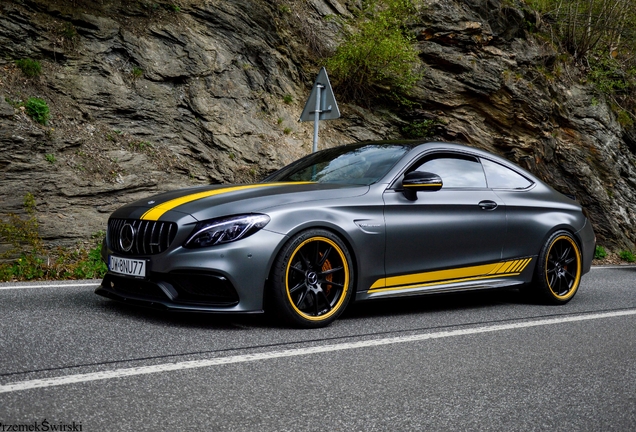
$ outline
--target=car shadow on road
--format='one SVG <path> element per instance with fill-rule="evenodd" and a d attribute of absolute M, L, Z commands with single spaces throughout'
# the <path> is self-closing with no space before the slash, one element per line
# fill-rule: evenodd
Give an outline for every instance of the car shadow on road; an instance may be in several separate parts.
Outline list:
<path fill-rule="evenodd" d="M 95 301 L 95 305 L 99 311 L 112 316 L 136 321 L 151 322 L 157 324 L 193 328 L 213 328 L 221 330 L 240 330 L 246 327 L 267 327 L 273 325 L 268 323 L 269 319 L 265 314 L 246 314 L 242 315 L 234 314 L 221 314 L 186 312 L 176 312 L 153 309 L 96 297 Z"/>
<path fill-rule="evenodd" d="M 416 314 L 482 308 L 505 304 L 537 304 L 517 289 L 495 289 L 478 291 L 428 295 L 375 300 L 351 304 L 339 319 L 353 320 L 363 318 Z M 94 305 L 98 310 L 110 316 L 139 321 L 190 328 L 213 328 L 221 330 L 243 330 L 247 328 L 290 328 L 278 320 L 274 314 L 262 313 L 241 315 L 182 312 L 170 312 L 131 305 L 97 297 L 95 297 Z M 85 302 L 86 298 L 76 300 Z"/>

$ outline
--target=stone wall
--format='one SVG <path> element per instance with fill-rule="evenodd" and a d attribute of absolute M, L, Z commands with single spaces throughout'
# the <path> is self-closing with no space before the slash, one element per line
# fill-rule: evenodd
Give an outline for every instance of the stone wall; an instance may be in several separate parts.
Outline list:
<path fill-rule="evenodd" d="M 168 3 L 115 1 L 2 1 L 0 8 L 0 213 L 21 212 L 25 193 L 34 193 L 43 238 L 49 245 L 70 244 L 105 229 L 108 213 L 123 204 L 163 190 L 208 183 L 249 182 L 311 151 L 313 124 L 296 122 L 320 65 L 315 57 L 334 48 L 339 36 L 338 20 L 324 19 L 328 15 L 349 15 L 352 1 L 320 0 L 284 2 L 259 0 L 181 1 L 176 11 Z M 601 245 L 632 249 L 636 240 L 636 174 L 633 138 L 616 122 L 614 114 L 573 66 L 559 60 L 551 45 L 528 32 L 527 21 L 539 27 L 543 24 L 522 8 L 504 7 L 498 0 L 428 1 L 421 7 L 415 28 L 424 74 L 413 95 L 414 107 L 367 107 L 341 103 L 342 118 L 321 124 L 321 147 L 369 139 L 399 138 L 406 124 L 435 119 L 434 139 L 465 143 L 499 153 L 530 170 L 561 191 L 576 194 L 591 216 Z M 17 104 L 34 95 L 46 99 L 52 117 L 46 127 L 33 122 Z M 27 79 L 12 60 L 31 57 L 43 63 L 41 76 Z"/>

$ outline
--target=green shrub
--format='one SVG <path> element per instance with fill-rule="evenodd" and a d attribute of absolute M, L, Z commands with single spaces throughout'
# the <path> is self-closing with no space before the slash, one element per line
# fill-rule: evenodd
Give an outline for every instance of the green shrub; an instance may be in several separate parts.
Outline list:
<path fill-rule="evenodd" d="M 607 253 L 604 247 L 602 246 L 597 245 L 595 248 L 595 250 L 594 259 L 601 260 L 606 258 L 607 257 Z"/>
<path fill-rule="evenodd" d="M 600 55 L 590 58 L 590 70 L 587 76 L 601 92 L 605 94 L 611 94 L 624 93 L 628 91 L 630 87 L 630 80 L 629 73 L 623 69 L 621 64 L 616 60 L 612 58 L 607 58 L 604 56 Z"/>
<path fill-rule="evenodd" d="M 47 104 L 44 100 L 39 98 L 32 97 L 27 100 L 25 105 L 26 109 L 26 113 L 39 123 L 43 125 L 47 123 L 49 116 L 49 108 Z"/>
<path fill-rule="evenodd" d="M 290 95 L 288 94 L 284 96 L 283 100 L 285 104 L 291 104 L 293 101 L 293 97 Z"/>
<path fill-rule="evenodd" d="M 623 260 L 628 262 L 631 263 L 636 261 L 636 256 L 632 251 L 626 250 L 624 250 L 619 253 L 619 257 Z"/>
<path fill-rule="evenodd" d="M 15 61 L 16 65 L 20 68 L 25 75 L 29 77 L 35 77 L 41 74 L 41 64 L 37 60 L 27 59 L 21 59 Z"/>
<path fill-rule="evenodd" d="M 11 256 L 25 251 L 30 254 L 35 251 L 36 253 L 41 249 L 42 243 L 38 232 L 39 226 L 35 213 L 35 198 L 31 193 L 27 193 L 24 198 L 23 204 L 27 218 L 23 218 L 11 212 L 8 216 L 8 221 L 0 220 L 0 237 L 5 242 L 11 245 L 11 248 L 0 256 L 0 258 L 6 259 Z"/>
<path fill-rule="evenodd" d="M 433 135 L 434 131 L 434 127 L 437 121 L 431 119 L 427 119 L 422 121 L 417 122 L 413 122 L 407 125 L 402 128 L 402 133 L 406 136 L 410 138 L 420 138 L 429 137 Z"/>
<path fill-rule="evenodd" d="M 148 150 L 152 148 L 152 144 L 150 142 L 146 141 L 134 141 L 129 143 L 129 148 L 134 151 L 142 151 Z"/>
<path fill-rule="evenodd" d="M 411 0 L 370 0 L 365 2 L 360 14 L 352 23 L 353 31 L 345 35 L 343 43 L 338 46 L 334 54 L 325 62 L 334 79 L 334 85 L 345 100 L 356 100 L 369 102 L 372 98 L 384 95 L 406 95 L 421 77 L 418 68 L 421 63 L 414 45 L 414 36 L 405 29 L 416 13 L 415 7 Z"/>
<path fill-rule="evenodd" d="M 43 279 L 67 279 L 102 278 L 107 269 L 101 258 L 101 242 L 105 234 L 101 232 L 94 235 L 90 238 L 91 246 L 88 250 L 83 244 L 72 248 L 59 248 L 50 251 L 45 249 L 38 231 L 39 227 L 35 213 L 35 200 L 32 194 L 27 193 L 24 199 L 26 218 L 13 214 L 8 214 L 8 220 L 0 220 L 0 238 L 6 243 L 11 244 L 11 249 L 0 255 L 1 259 L 10 259 L 18 255 L 13 261 L 0 264 L 0 281 Z"/>
<path fill-rule="evenodd" d="M 636 41 L 636 0 L 530 0 L 526 3 L 545 15 L 545 21 L 550 23 L 549 33 L 558 50 L 569 53 L 573 61 L 588 71 L 587 78 L 608 100 L 620 107 L 614 110 L 619 116 L 621 111 L 634 112 L 636 105 Z M 618 118 L 623 127 L 632 127 L 634 118 L 624 114 Z"/>
<path fill-rule="evenodd" d="M 70 40 L 74 39 L 77 35 L 77 33 L 76 29 L 73 25 L 73 24 L 69 22 L 65 22 L 62 27 L 61 32 L 62 36 Z"/>
<path fill-rule="evenodd" d="M 87 279 L 102 278 L 107 271 L 107 267 L 101 257 L 101 245 L 98 245 L 88 251 L 82 249 L 78 252 L 76 261 L 74 266 L 71 267 L 71 273 L 73 277 L 79 279 Z"/>
<path fill-rule="evenodd" d="M 630 128 L 634 125 L 634 121 L 631 116 L 630 113 L 625 110 L 620 110 L 617 115 L 617 120 L 620 125 L 626 128 Z"/>
<path fill-rule="evenodd" d="M 25 254 L 23 253 L 16 261 L 10 264 L 6 264 L 0 267 L 0 280 L 8 281 L 9 280 L 29 280 L 41 278 L 44 276 L 44 272 L 43 267 L 44 261 L 35 254 L 33 253 Z"/>
<path fill-rule="evenodd" d="M 142 69 L 138 67 L 133 67 L 132 72 L 133 77 L 136 78 L 140 78 L 144 73 L 143 69 Z"/>

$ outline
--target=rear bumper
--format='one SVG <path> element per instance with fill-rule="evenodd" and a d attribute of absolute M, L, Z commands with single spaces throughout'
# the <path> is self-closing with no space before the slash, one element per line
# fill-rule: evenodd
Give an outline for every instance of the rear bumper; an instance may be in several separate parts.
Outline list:
<path fill-rule="evenodd" d="M 594 232 L 590 221 L 586 217 L 586 223 L 584 227 L 576 233 L 580 240 L 582 252 L 582 275 L 590 271 L 595 252 L 596 240 Z"/>

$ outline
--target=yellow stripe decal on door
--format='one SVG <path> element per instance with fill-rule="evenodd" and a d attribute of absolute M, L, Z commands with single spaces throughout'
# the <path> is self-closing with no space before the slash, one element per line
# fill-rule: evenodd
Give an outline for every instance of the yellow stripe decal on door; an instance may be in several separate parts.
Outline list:
<path fill-rule="evenodd" d="M 517 276 L 523 271 L 532 260 L 532 258 L 509 261 L 454 269 L 442 270 L 406 275 L 378 279 L 370 288 L 368 292 L 375 292 L 397 290 L 415 288 L 440 284 L 445 284 L 502 277 Z"/>
<path fill-rule="evenodd" d="M 142 220 L 157 221 L 165 213 L 177 207 L 194 201 L 213 196 L 237 191 L 267 187 L 272 187 L 289 185 L 310 184 L 314 182 L 282 182 L 280 183 L 270 183 L 243 185 L 217 189 L 196 193 L 173 199 L 158 205 L 145 212 L 141 217 Z"/>
<path fill-rule="evenodd" d="M 514 261 L 505 262 L 501 269 L 498 272 L 498 274 L 503 274 L 508 272 L 508 270 L 517 262 L 516 260 Z"/>

